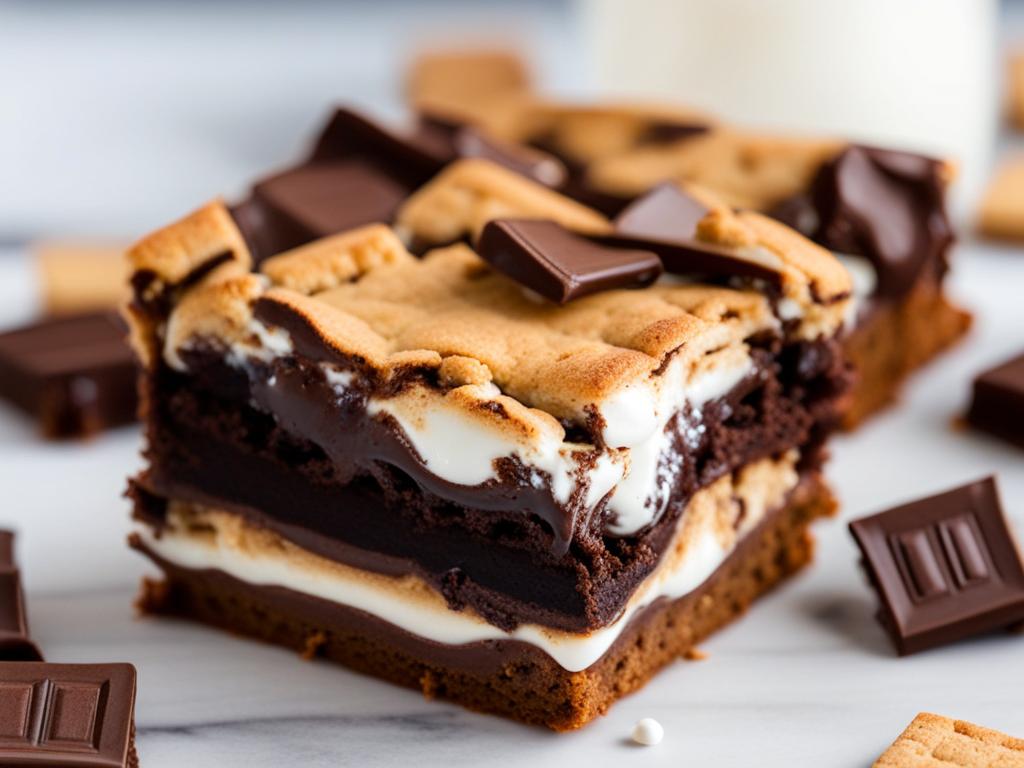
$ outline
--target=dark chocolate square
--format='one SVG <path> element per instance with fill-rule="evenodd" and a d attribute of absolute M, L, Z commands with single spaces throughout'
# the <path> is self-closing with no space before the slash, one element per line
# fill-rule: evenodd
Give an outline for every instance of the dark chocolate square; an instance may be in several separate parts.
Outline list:
<path fill-rule="evenodd" d="M 1024 354 L 1017 357 L 979 375 L 974 381 L 972 402 L 967 414 L 967 422 L 979 430 L 985 431 L 1024 449 Z"/>
<path fill-rule="evenodd" d="M 852 522 L 849 527 L 862 553 L 867 571 L 881 601 L 880 618 L 901 656 L 1008 626 L 1024 619 L 1024 568 L 1001 508 L 994 479 L 990 477 L 948 492 L 913 502 Z"/>
<path fill-rule="evenodd" d="M 493 220 L 485 226 L 477 249 L 480 256 L 502 273 L 550 300 L 561 303 L 593 293 L 610 289 L 650 284 L 661 274 L 662 268 L 657 255 L 647 251 L 603 246 L 570 232 L 551 220 Z"/>
<path fill-rule="evenodd" d="M 134 667 L 128 664 L 88 664 L 10 663 L 0 663 L 0 764 L 108 768 L 129 765 L 134 758 L 133 742 L 136 675 Z"/>
<path fill-rule="evenodd" d="M 68 437 L 88 435 L 108 427 L 117 426 L 134 420 L 136 409 L 136 371 L 133 353 L 126 340 L 127 328 L 115 311 L 84 314 L 50 319 L 0 334 L 0 395 L 36 418 L 44 435 L 51 437 Z"/>

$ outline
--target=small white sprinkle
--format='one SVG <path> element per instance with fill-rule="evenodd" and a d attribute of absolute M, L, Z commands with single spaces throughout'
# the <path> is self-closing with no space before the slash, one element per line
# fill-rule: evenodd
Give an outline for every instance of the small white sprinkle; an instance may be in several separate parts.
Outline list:
<path fill-rule="evenodd" d="M 645 718 L 638 721 L 634 726 L 631 737 L 633 741 L 639 744 L 647 746 L 653 746 L 658 744 L 662 741 L 664 734 L 664 730 L 661 724 L 656 720 L 652 718 Z"/>

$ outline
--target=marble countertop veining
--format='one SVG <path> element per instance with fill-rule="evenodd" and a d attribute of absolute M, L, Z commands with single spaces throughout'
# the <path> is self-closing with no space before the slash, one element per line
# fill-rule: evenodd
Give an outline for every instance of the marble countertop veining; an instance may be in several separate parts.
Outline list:
<path fill-rule="evenodd" d="M 953 430 L 950 420 L 964 408 L 971 374 L 1024 348 L 1024 254 L 1007 248 L 966 244 L 957 255 L 952 284 L 955 295 L 979 314 L 969 341 L 912 382 L 903 404 L 856 434 L 836 439 L 829 473 L 845 505 L 838 520 L 818 524 L 819 551 L 813 567 L 754 607 L 749 615 L 703 645 L 708 660 L 678 663 L 581 732 L 557 735 L 474 714 L 321 662 L 305 662 L 286 651 L 183 622 L 133 618 L 134 587 L 148 566 L 123 545 L 129 527 L 127 502 L 120 498 L 126 476 L 139 465 L 137 429 L 122 429 L 86 444 L 51 445 L 36 439 L 27 421 L 0 405 L 0 525 L 18 528 L 31 624 L 39 644 L 53 661 L 130 661 L 139 668 L 138 747 L 144 768 L 227 766 L 287 766 L 503 765 L 536 768 L 569 764 L 669 766 L 868 766 L 920 710 L 935 711 L 1024 736 L 1024 635 L 999 635 L 904 659 L 897 659 L 873 617 L 875 602 L 858 569 L 856 551 L 844 524 L 851 517 L 997 471 L 1007 511 L 1024 539 L 1024 453 L 977 434 Z M 26 262 L 17 254 L 0 258 L 0 300 L 5 322 L 28 310 L 14 290 Z M 653 716 L 665 726 L 665 741 L 649 749 L 627 741 L 635 720 Z"/>

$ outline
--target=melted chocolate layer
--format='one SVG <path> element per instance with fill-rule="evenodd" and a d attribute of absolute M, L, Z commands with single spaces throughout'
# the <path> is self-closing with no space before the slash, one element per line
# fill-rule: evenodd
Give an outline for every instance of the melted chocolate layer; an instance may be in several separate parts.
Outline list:
<path fill-rule="evenodd" d="M 683 437 L 694 430 L 674 429 L 672 452 L 680 458 L 666 511 L 656 524 L 634 536 L 617 539 L 605 534 L 606 514 L 602 505 L 588 517 L 556 504 L 548 490 L 524 481 L 525 469 L 511 461 L 503 463 L 494 482 L 476 487 L 454 486 L 429 473 L 395 426 L 365 415 L 365 393 L 353 388 L 341 394 L 329 386 L 320 367 L 300 354 L 249 374 L 226 364 L 215 350 L 197 350 L 187 357 L 190 376 L 164 368 L 148 381 L 150 470 L 140 480 L 140 495 L 150 495 L 154 503 L 140 505 L 152 522 L 160 522 L 162 496 L 230 508 L 319 554 L 364 568 L 393 573 L 417 572 L 437 585 L 452 605 L 471 605 L 494 624 L 508 628 L 526 620 L 575 631 L 603 625 L 615 617 L 630 594 L 655 565 L 670 540 L 680 513 L 695 491 L 744 464 L 802 444 L 808 467 L 818 463 L 819 431 L 814 422 L 827 420 L 842 371 L 830 343 L 818 342 L 806 348 L 755 350 L 759 370 L 726 397 L 704 407 L 696 442 Z"/>

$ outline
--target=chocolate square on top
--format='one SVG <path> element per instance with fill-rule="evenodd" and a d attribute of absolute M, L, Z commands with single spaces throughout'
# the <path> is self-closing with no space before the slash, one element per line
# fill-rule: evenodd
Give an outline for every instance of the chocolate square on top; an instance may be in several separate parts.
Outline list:
<path fill-rule="evenodd" d="M 1024 619 L 1024 568 L 1002 510 L 994 478 L 990 477 L 950 491 L 913 502 L 852 522 L 849 527 L 862 553 L 868 574 L 881 599 L 880 619 L 902 656 L 1015 624 Z"/>
<path fill-rule="evenodd" d="M 655 254 L 648 251 L 604 246 L 577 235 L 550 220 L 501 219 L 488 222 L 483 231 L 477 248 L 478 254 L 500 272 L 548 299 L 563 304 L 575 298 L 611 289 L 651 284 L 662 272 L 661 262 Z"/>
<path fill-rule="evenodd" d="M 340 108 L 336 111 L 320 135 L 308 160 L 258 182 L 249 198 L 233 208 L 232 213 L 257 261 L 317 239 L 371 223 L 389 223 L 400 202 L 414 189 L 424 183 L 444 165 L 448 158 L 434 146 L 415 137 L 397 134 L 349 109 Z"/>
<path fill-rule="evenodd" d="M 967 416 L 967 421 L 974 427 L 999 437 L 1024 449 L 1024 354 L 1017 357 L 979 375 L 974 381 L 972 401 Z"/>

